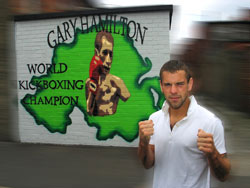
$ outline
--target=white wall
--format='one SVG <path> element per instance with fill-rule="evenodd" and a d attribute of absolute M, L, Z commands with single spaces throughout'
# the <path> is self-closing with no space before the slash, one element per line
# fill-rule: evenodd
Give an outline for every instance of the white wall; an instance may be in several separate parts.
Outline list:
<path fill-rule="evenodd" d="M 72 122 L 72 124 L 68 126 L 65 134 L 59 133 L 58 132 L 52 133 L 42 125 L 37 125 L 33 116 L 30 115 L 20 103 L 20 100 L 23 99 L 26 94 L 34 94 L 37 90 L 26 90 L 18 88 L 18 122 L 20 138 L 21 142 L 40 143 L 67 144 L 93 145 L 112 146 L 124 146 L 133 147 L 138 145 L 138 139 L 136 139 L 132 142 L 126 142 L 124 139 L 117 135 L 112 139 L 100 141 L 96 138 L 97 129 L 94 127 L 90 127 L 84 119 L 84 114 L 78 109 L 76 107 L 70 115 Z M 16 52 L 17 72 L 17 86 L 20 86 L 18 82 L 24 80 L 30 81 L 33 75 L 29 73 L 27 66 L 29 64 L 51 63 L 54 49 L 49 47 L 47 41 L 47 36 L 50 31 L 70 19 L 74 20 L 74 17 L 70 17 L 66 18 L 60 18 L 24 21 L 15 21 Z M 147 56 L 150 59 L 153 65 L 151 71 L 141 77 L 140 82 L 147 77 L 151 77 L 158 76 L 161 65 L 170 59 L 169 35 L 169 18 L 170 20 L 169 11 L 151 11 L 146 12 L 115 14 L 118 16 L 123 16 L 138 23 L 148 28 L 143 46 L 140 42 L 133 42 L 136 48 L 144 60 Z M 71 38 L 64 42 L 68 44 L 72 42 L 74 38 Z M 78 27 L 80 27 L 80 22 L 77 22 Z M 69 30 L 72 35 L 73 35 L 73 30 Z M 40 76 L 40 74 L 36 74 L 35 76 Z"/>

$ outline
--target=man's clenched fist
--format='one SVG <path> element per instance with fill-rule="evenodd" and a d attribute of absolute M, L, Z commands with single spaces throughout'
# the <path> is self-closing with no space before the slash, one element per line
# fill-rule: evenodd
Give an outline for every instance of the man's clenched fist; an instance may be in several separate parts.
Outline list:
<path fill-rule="evenodd" d="M 92 60 L 91 60 L 89 69 L 90 85 L 90 91 L 96 95 L 97 91 L 97 90 L 99 86 L 98 84 L 100 75 L 101 67 L 103 66 L 103 62 L 101 61 L 100 57 L 96 56 L 93 56 Z"/>
<path fill-rule="evenodd" d="M 207 133 L 201 129 L 199 129 L 198 132 L 197 137 L 198 135 L 197 143 L 198 149 L 208 156 L 211 156 L 216 150 L 215 146 L 214 145 L 213 135 L 209 133 Z"/>
<path fill-rule="evenodd" d="M 144 140 L 143 141 L 148 143 L 150 139 L 150 135 L 151 137 L 154 133 L 154 129 L 153 127 L 154 125 L 152 120 L 147 120 L 139 122 L 139 131 L 140 139 Z"/>

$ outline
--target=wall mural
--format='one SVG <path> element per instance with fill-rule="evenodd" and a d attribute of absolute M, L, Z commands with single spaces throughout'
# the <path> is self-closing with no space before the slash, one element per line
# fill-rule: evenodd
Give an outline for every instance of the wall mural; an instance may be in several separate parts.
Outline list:
<path fill-rule="evenodd" d="M 97 128 L 96 139 L 101 140 L 111 139 L 117 134 L 127 141 L 131 142 L 138 137 L 138 122 L 147 118 L 151 113 L 160 108 L 164 100 L 160 93 L 159 78 L 157 77 L 144 79 L 139 83 L 140 77 L 151 70 L 152 64 L 148 57 L 144 60 L 138 52 L 134 45 L 134 41 L 142 43 L 147 35 L 148 29 L 135 21 L 122 17 L 117 22 L 115 17 L 106 20 L 101 18 L 101 16 L 93 16 L 91 24 L 83 21 L 84 17 L 71 19 L 58 26 L 56 30 L 49 31 L 47 36 L 48 47 L 53 49 L 53 56 L 51 62 L 38 64 L 27 64 L 27 69 L 30 74 L 41 73 L 47 73 L 41 76 L 33 76 L 31 80 L 19 80 L 19 89 L 28 90 L 35 90 L 34 94 L 27 93 L 24 98 L 21 99 L 21 103 L 26 110 L 34 119 L 37 125 L 42 125 L 52 133 L 58 132 L 63 134 L 67 134 L 67 126 L 73 124 L 70 115 L 75 108 L 78 108 L 83 114 L 85 120 L 89 126 Z M 76 28 L 76 20 L 81 20 L 81 28 Z M 152 90 L 159 95 L 157 102 L 153 96 Z M 74 41 L 69 44 L 64 43 L 71 37 Z M 68 31 L 71 26 L 74 30 L 74 36 Z"/>

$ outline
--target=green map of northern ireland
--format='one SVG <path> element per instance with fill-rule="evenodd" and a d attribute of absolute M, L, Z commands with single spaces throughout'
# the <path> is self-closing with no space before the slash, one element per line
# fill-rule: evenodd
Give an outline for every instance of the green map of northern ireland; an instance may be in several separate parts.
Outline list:
<path fill-rule="evenodd" d="M 143 59 L 142 57 L 134 46 L 134 40 L 124 35 L 112 33 L 114 39 L 113 58 L 112 66 L 110 70 L 110 74 L 120 77 L 126 85 L 131 95 L 131 97 L 125 102 L 119 100 L 116 113 L 112 115 L 102 116 L 89 116 L 86 109 L 85 82 L 89 76 L 89 65 L 94 53 L 95 48 L 94 43 L 97 32 L 93 29 L 87 33 L 83 33 L 80 29 L 76 29 L 73 42 L 69 44 L 62 43 L 57 45 L 53 50 L 53 56 L 48 70 L 46 74 L 41 76 L 33 76 L 30 82 L 35 89 L 35 94 L 26 94 L 21 103 L 26 110 L 34 119 L 37 125 L 42 125 L 48 129 L 51 133 L 58 132 L 63 134 L 67 134 L 67 127 L 72 124 L 70 116 L 75 107 L 79 109 L 88 125 L 97 128 L 96 137 L 99 140 L 104 140 L 111 139 L 117 134 L 127 141 L 131 142 L 138 137 L 138 122 L 142 120 L 148 119 L 149 115 L 159 109 L 164 100 L 161 94 L 158 77 L 144 79 L 139 83 L 140 77 L 150 71 L 152 67 L 151 61 L 147 58 Z M 117 23 L 116 28 L 118 30 L 125 26 Z M 153 96 L 153 92 L 159 95 L 156 102 Z"/>

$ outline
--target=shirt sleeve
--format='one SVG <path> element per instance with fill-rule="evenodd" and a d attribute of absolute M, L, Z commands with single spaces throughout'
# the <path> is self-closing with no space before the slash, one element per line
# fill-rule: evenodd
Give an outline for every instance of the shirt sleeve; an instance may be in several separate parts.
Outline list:
<path fill-rule="evenodd" d="M 154 139 L 155 135 L 154 133 L 150 138 L 150 140 L 149 144 L 154 145 L 155 145 Z M 155 128 L 155 122 L 153 116 L 152 118 L 152 114 L 149 118 L 149 120 L 152 120 L 154 124 L 154 130 Z M 154 131 L 155 133 L 155 130 Z"/>
<path fill-rule="evenodd" d="M 215 122 L 214 123 L 214 129 L 213 133 L 214 143 L 216 148 L 220 154 L 222 154 L 226 153 L 225 143 L 224 132 L 224 128 L 220 119 L 216 118 Z"/>

